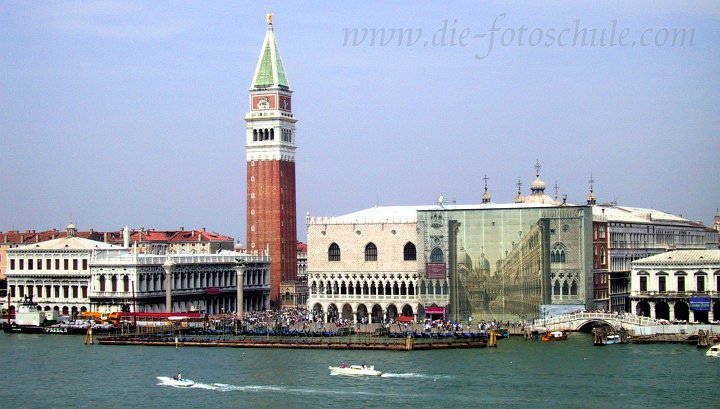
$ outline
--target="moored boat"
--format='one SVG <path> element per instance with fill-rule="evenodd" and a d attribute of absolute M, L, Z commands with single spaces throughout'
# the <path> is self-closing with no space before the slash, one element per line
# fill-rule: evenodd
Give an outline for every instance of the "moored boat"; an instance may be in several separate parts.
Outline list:
<path fill-rule="evenodd" d="M 600 328 L 593 328 L 593 341 L 595 346 L 600 346 L 618 344 L 629 344 L 631 337 L 629 333 L 628 333 L 626 329 L 622 328 L 617 332 L 610 328 L 604 327 Z"/>
<path fill-rule="evenodd" d="M 707 356 L 716 357 L 720 357 L 720 344 L 717 344 L 712 346 L 706 351 L 705 355 Z"/>
<path fill-rule="evenodd" d="M 329 368 L 332 374 L 342 375 L 357 376 L 381 376 L 382 372 L 374 369 L 374 366 L 358 365 L 353 365 L 347 366 L 343 364 L 343 365 L 335 367 L 331 366 Z"/>
<path fill-rule="evenodd" d="M 568 335 L 567 331 L 549 331 L 551 332 L 547 332 L 542 336 L 541 340 L 545 342 L 556 341 L 566 340 Z"/>

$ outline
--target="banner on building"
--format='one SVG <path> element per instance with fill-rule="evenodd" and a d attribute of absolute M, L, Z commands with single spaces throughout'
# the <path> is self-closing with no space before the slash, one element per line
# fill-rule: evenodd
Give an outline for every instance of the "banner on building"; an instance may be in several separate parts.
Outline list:
<path fill-rule="evenodd" d="M 426 263 L 426 277 L 429 279 L 446 279 L 446 267 L 445 263 Z"/>
<path fill-rule="evenodd" d="M 710 311 L 711 297 L 691 297 L 689 301 L 690 305 L 690 310 L 697 311 Z"/>

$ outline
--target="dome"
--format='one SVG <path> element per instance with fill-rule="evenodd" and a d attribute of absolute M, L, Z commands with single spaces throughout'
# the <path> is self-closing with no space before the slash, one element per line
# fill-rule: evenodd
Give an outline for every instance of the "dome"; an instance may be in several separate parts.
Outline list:
<path fill-rule="evenodd" d="M 525 198 L 525 203 L 540 204 L 546 204 L 557 205 L 558 203 L 557 201 L 548 195 L 541 192 L 534 192 L 533 194 L 529 195 Z"/>
<path fill-rule="evenodd" d="M 587 198 L 587 203 L 590 204 L 596 204 L 596 197 L 592 191 L 591 191 Z"/>
<path fill-rule="evenodd" d="M 532 182 L 531 186 L 531 190 L 534 191 L 544 191 L 546 188 L 546 184 L 538 177 Z"/>
<path fill-rule="evenodd" d="M 490 193 L 487 190 L 483 193 L 482 198 L 482 203 L 490 203 L 491 199 Z"/>
<path fill-rule="evenodd" d="M 490 263 L 487 258 L 485 258 L 484 254 L 481 254 L 480 258 L 478 260 L 477 264 L 477 268 L 480 272 L 481 274 L 485 275 L 489 275 L 491 268 Z"/>

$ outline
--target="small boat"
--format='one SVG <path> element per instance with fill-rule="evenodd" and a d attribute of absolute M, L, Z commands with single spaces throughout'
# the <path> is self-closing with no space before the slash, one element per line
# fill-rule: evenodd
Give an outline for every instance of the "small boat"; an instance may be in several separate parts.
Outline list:
<path fill-rule="evenodd" d="M 177 377 L 159 377 L 157 378 L 162 380 L 164 384 L 177 387 L 190 387 L 196 384 L 195 383 L 195 382 L 191 380 L 186 378 L 182 378 L 178 379 Z"/>
<path fill-rule="evenodd" d="M 550 331 L 552 332 L 547 332 L 542 336 L 541 340 L 545 342 L 556 341 L 566 340 L 568 335 L 567 331 Z"/>
<path fill-rule="evenodd" d="M 374 369 L 374 366 L 358 365 L 353 365 L 347 366 L 343 365 L 335 367 L 332 366 L 328 367 L 332 374 L 342 375 L 357 376 L 381 376 L 382 372 Z"/>
<path fill-rule="evenodd" d="M 627 344 L 629 341 L 629 336 L 626 336 L 624 340 L 620 334 L 612 334 L 607 336 L 607 338 L 605 342 L 606 345 L 619 344 Z"/>
<path fill-rule="evenodd" d="M 705 355 L 707 356 L 716 357 L 720 357 L 720 344 L 717 344 L 712 346 L 706 351 Z"/>

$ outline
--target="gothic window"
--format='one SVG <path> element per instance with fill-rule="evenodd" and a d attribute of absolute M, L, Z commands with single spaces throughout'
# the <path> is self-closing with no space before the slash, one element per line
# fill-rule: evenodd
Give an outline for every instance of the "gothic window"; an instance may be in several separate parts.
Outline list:
<path fill-rule="evenodd" d="M 578 294 L 578 287 L 576 282 L 574 281 L 573 281 L 570 288 L 570 295 L 575 296 L 579 295 Z"/>
<path fill-rule="evenodd" d="M 416 260 L 416 248 L 414 244 L 410 242 L 408 242 L 404 247 L 404 261 L 412 261 Z"/>
<path fill-rule="evenodd" d="M 329 248 L 328 253 L 328 261 L 340 261 L 341 257 L 340 247 L 335 243 L 332 243 Z"/>
<path fill-rule="evenodd" d="M 569 287 L 567 282 L 564 282 L 562 288 L 562 295 L 564 296 L 569 295 Z"/>
<path fill-rule="evenodd" d="M 553 295 L 559 296 L 561 293 L 560 285 L 559 281 L 556 281 L 553 288 Z"/>
<path fill-rule="evenodd" d="M 444 256 L 442 250 L 439 248 L 434 248 L 431 253 L 431 261 L 434 262 L 444 262 Z"/>
<path fill-rule="evenodd" d="M 551 251 L 550 257 L 550 261 L 552 262 L 561 263 L 565 262 L 565 248 L 563 244 L 561 243 L 556 243 Z"/>
<path fill-rule="evenodd" d="M 377 248 L 375 244 L 371 242 L 366 245 L 365 250 L 365 261 L 377 261 Z"/>

